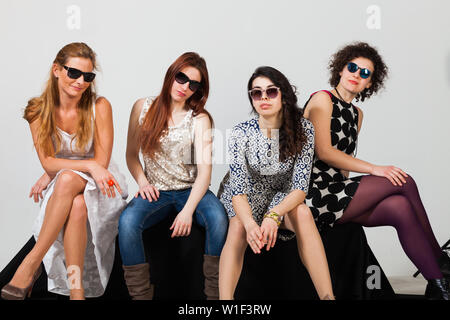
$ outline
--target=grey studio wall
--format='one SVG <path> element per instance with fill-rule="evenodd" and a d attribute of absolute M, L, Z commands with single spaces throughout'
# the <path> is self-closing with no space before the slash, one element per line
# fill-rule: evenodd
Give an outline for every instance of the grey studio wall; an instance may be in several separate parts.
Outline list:
<path fill-rule="evenodd" d="M 390 68 L 390 77 L 383 92 L 360 104 L 365 113 L 363 127 L 359 136 L 358 157 L 376 164 L 395 165 L 410 173 L 416 180 L 438 240 L 443 244 L 450 236 L 449 158 L 450 80 L 450 21 L 448 17 L 450 2 L 446 0 L 421 1 L 391 0 L 329 0 L 307 1 L 282 0 L 218 1 L 214 0 L 170 1 L 74 1 L 47 1 L 1 0 L 0 5 L 0 111 L 0 169 L 0 270 L 6 265 L 31 235 L 31 229 L 39 207 L 28 196 L 31 187 L 43 172 L 32 143 L 28 125 L 21 115 L 28 99 L 40 94 L 57 51 L 71 41 L 85 41 L 97 52 L 101 70 L 98 76 L 98 92 L 112 102 L 114 114 L 115 140 L 113 157 L 127 177 L 130 195 L 136 192 L 137 186 L 128 171 L 125 160 L 126 138 L 129 115 L 132 105 L 138 98 L 158 94 L 167 67 L 184 51 L 198 51 L 206 60 L 209 68 L 211 88 L 207 107 L 214 118 L 216 128 L 222 132 L 249 117 L 250 107 L 246 94 L 246 84 L 253 70 L 259 65 L 271 65 L 282 71 L 299 90 L 299 106 L 303 105 L 312 92 L 329 87 L 327 67 L 329 56 L 342 45 L 355 40 L 367 41 L 378 48 Z M 394 229 L 380 227 L 365 230 L 370 244 L 388 276 L 411 275 L 416 269 L 403 252 Z M 215 193 L 228 166 L 217 158 L 213 168 L 211 188 Z"/>

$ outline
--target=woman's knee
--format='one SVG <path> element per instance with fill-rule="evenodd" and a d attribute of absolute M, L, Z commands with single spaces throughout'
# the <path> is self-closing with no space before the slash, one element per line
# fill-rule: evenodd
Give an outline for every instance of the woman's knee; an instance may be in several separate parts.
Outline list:
<path fill-rule="evenodd" d="M 119 234 L 127 234 L 139 230 L 139 224 L 135 217 L 133 217 L 132 211 L 125 209 L 120 216 L 118 226 Z"/>
<path fill-rule="evenodd" d="M 79 222 L 83 222 L 87 221 L 87 208 L 85 200 L 83 194 L 78 194 L 74 199 L 72 204 L 72 208 L 69 215 L 69 220 L 77 221 Z"/>
<path fill-rule="evenodd" d="M 402 186 L 405 191 L 410 191 L 415 190 L 413 191 L 417 190 L 417 185 L 415 181 L 412 176 L 408 175 L 408 177 L 404 178 L 406 182 Z"/>
<path fill-rule="evenodd" d="M 142 233 L 142 229 L 143 221 L 140 220 L 142 216 L 139 211 L 141 211 L 139 206 L 136 206 L 134 202 L 135 198 L 131 201 L 127 206 L 121 214 L 119 218 L 118 228 L 119 230 L 119 236 L 120 234 L 124 235 L 127 234 L 129 235 L 133 233 Z"/>
<path fill-rule="evenodd" d="M 246 231 L 243 224 L 242 223 L 239 219 L 239 218 L 235 216 L 235 217 L 231 218 L 229 222 L 228 232 L 227 237 L 227 242 L 238 243 L 245 243 L 246 239 Z"/>
<path fill-rule="evenodd" d="M 54 193 L 57 194 L 72 194 L 76 191 L 79 191 L 79 186 L 76 184 L 81 181 L 80 180 L 81 178 L 75 173 L 69 170 L 65 170 L 60 173 L 57 178 L 56 181 L 54 189 Z"/>
<path fill-rule="evenodd" d="M 314 219 L 311 211 L 309 207 L 303 203 L 299 205 L 294 209 L 294 210 L 289 213 L 289 218 L 290 218 L 295 222 L 302 224 L 309 223 L 314 223 Z"/>
<path fill-rule="evenodd" d="M 380 210 L 385 216 L 385 220 L 387 225 L 397 226 L 398 225 L 403 225 L 408 226 L 412 223 L 417 222 L 417 217 L 415 213 L 409 200 L 405 196 L 401 195 L 392 195 L 385 199 L 377 206 L 376 210 Z"/>
<path fill-rule="evenodd" d="M 222 206 L 211 210 L 205 214 L 202 211 L 203 218 L 205 222 L 206 226 L 206 231 L 212 233 L 213 235 L 216 234 L 226 234 L 228 228 L 229 222 L 228 216 L 227 215 Z"/>
<path fill-rule="evenodd" d="M 201 218 L 206 225 L 207 229 L 211 229 L 211 232 L 226 232 L 229 222 L 228 216 L 222 204 L 218 198 L 211 192 L 207 192 L 197 207 L 197 212 L 201 217 Z"/>

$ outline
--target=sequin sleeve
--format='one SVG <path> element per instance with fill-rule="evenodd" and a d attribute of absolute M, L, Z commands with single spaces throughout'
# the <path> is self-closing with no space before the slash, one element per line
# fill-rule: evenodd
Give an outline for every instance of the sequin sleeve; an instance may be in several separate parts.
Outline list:
<path fill-rule="evenodd" d="M 241 194 L 248 194 L 248 174 L 247 163 L 245 153 L 247 147 L 247 143 L 248 139 L 246 134 L 245 129 L 239 126 L 235 126 L 233 129 L 228 142 L 228 150 L 230 165 L 230 185 L 233 196 Z"/>
<path fill-rule="evenodd" d="M 300 155 L 297 155 L 295 162 L 293 171 L 292 184 L 292 190 L 296 189 L 301 190 L 307 194 L 308 192 L 309 182 L 311 173 L 314 154 L 314 128 L 312 124 L 309 120 L 302 118 L 302 124 L 304 132 L 306 136 L 306 142 L 304 146 Z"/>

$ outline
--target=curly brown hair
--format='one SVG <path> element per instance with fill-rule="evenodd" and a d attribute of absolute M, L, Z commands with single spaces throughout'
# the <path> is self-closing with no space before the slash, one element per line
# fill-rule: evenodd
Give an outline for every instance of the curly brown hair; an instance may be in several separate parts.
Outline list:
<path fill-rule="evenodd" d="M 339 84 L 341 76 L 339 74 L 350 61 L 356 58 L 361 57 L 371 60 L 374 65 L 374 70 L 371 75 L 371 86 L 365 89 L 356 96 L 356 101 L 363 101 L 384 87 L 384 82 L 388 75 L 388 68 L 375 48 L 364 42 L 354 42 L 343 47 L 331 57 L 328 67 L 331 73 L 329 81 L 331 86 L 335 87 Z"/>
<path fill-rule="evenodd" d="M 271 80 L 281 91 L 283 107 L 282 106 L 283 117 L 282 124 L 279 132 L 280 152 L 280 161 L 284 161 L 289 158 L 301 154 L 304 145 L 305 145 L 307 138 L 301 125 L 299 125 L 303 116 L 302 108 L 301 110 L 297 104 L 296 88 L 290 84 L 287 78 L 278 70 L 272 67 L 267 66 L 257 67 L 248 82 L 248 90 L 252 90 L 253 80 L 259 77 L 265 77 Z M 256 113 L 250 94 L 248 96 L 254 112 Z"/>

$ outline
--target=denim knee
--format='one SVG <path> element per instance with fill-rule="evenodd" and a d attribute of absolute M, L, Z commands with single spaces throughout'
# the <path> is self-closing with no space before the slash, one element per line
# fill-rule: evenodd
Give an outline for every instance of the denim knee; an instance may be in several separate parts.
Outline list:
<path fill-rule="evenodd" d="M 119 228 L 119 237 L 123 235 L 123 236 L 128 237 L 136 233 L 141 233 L 142 231 L 140 227 L 140 223 L 134 216 L 132 211 L 130 210 L 126 210 L 124 211 L 123 211 L 119 219 L 118 230 Z"/>
<path fill-rule="evenodd" d="M 199 224 L 205 224 L 204 226 L 206 230 L 206 238 L 205 253 L 209 255 L 219 256 L 226 240 L 226 235 L 228 227 L 228 218 L 222 204 L 214 194 L 209 190 L 197 208 L 197 213 L 203 221 Z"/>
<path fill-rule="evenodd" d="M 133 265 L 145 262 L 145 257 L 144 246 L 142 242 L 142 221 L 140 221 L 140 217 L 135 210 L 133 210 L 132 206 L 127 206 L 120 216 L 118 229 L 119 233 L 119 244 L 120 254 L 124 265 Z"/>

